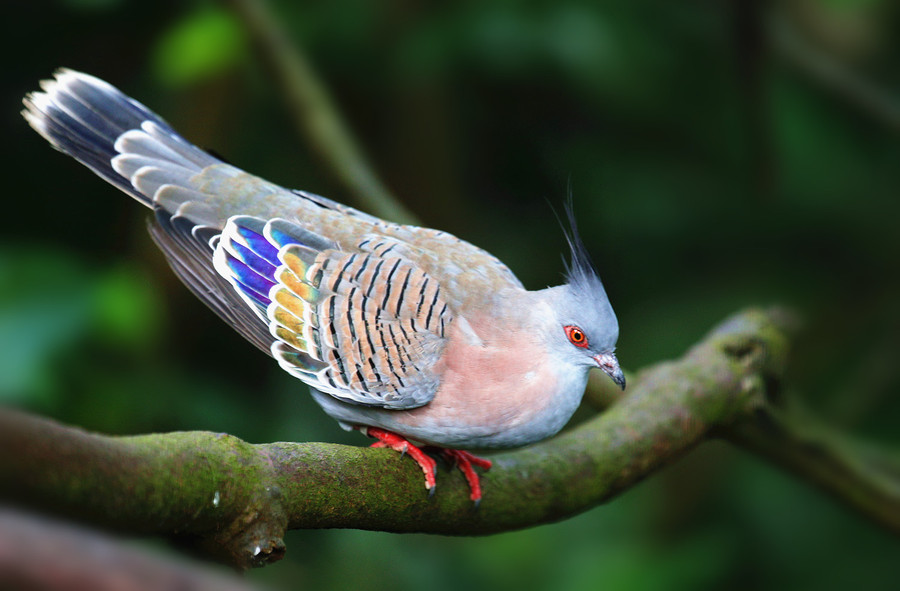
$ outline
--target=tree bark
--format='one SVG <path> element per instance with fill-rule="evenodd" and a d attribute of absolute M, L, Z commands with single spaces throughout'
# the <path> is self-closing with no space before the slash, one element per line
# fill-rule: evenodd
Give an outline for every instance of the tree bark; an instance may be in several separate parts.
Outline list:
<path fill-rule="evenodd" d="M 119 540 L 91 531 L 36 516 L 0 508 L 0 588 L 7 590 L 52 591 L 71 591 L 75 589 L 97 591 L 157 591 L 165 589 L 187 591 L 250 591 L 258 588 L 211 567 L 194 564 L 146 550 L 125 545 Z"/>
<path fill-rule="evenodd" d="M 548 441 L 527 448 L 491 456 L 495 466 L 483 476 L 484 500 L 476 511 L 467 497 L 467 486 L 461 475 L 445 466 L 439 471 L 437 495 L 428 498 L 418 466 L 392 451 L 319 443 L 250 444 L 226 434 L 187 432 L 116 437 L 90 433 L 8 409 L 0 414 L 0 499 L 124 532 L 168 536 L 192 545 L 210 557 L 242 569 L 278 560 L 284 553 L 283 533 L 290 528 L 344 528 L 465 535 L 491 534 L 563 519 L 609 500 L 709 438 L 720 436 L 771 458 L 893 531 L 900 532 L 900 490 L 897 467 L 855 461 L 852 449 L 820 436 L 814 446 L 789 419 L 781 421 L 778 433 L 772 435 L 768 394 L 779 389 L 789 347 L 783 313 L 751 309 L 728 319 L 680 359 L 655 365 L 631 377 L 629 390 L 604 413 Z"/>

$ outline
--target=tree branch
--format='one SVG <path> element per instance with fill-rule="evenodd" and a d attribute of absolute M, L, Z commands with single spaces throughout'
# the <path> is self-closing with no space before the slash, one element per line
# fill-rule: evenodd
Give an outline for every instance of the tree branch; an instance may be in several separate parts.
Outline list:
<path fill-rule="evenodd" d="M 349 192 L 360 207 L 370 213 L 397 223 L 416 223 L 416 217 L 384 185 L 366 159 L 349 129 L 345 125 L 325 87 L 300 49 L 290 41 L 275 19 L 264 0 L 226 0 L 236 13 L 273 78 L 300 133 L 313 147 L 334 176 Z"/>
<path fill-rule="evenodd" d="M 824 440 L 800 436 L 791 422 L 761 421 L 761 417 L 772 416 L 767 395 L 779 390 L 788 347 L 783 314 L 750 310 L 730 318 L 678 361 L 659 364 L 637 374 L 634 386 L 605 413 L 549 441 L 522 450 L 495 455 L 494 468 L 484 476 L 485 498 L 479 510 L 473 510 L 463 479 L 453 470 L 439 474 L 439 493 L 428 499 L 418 467 L 391 451 L 317 443 L 277 443 L 252 445 L 225 434 L 190 432 L 120 437 L 93 434 L 14 411 L 0 412 L 0 448 L 17 452 L 0 454 L 0 499 L 67 515 L 87 522 L 132 533 L 165 535 L 189 542 L 213 558 L 244 569 L 277 560 L 284 554 L 283 533 L 288 528 L 348 527 L 375 530 L 469 535 L 495 533 L 562 519 L 611 499 L 708 438 L 718 435 L 763 454 L 815 483 L 888 528 L 900 532 L 899 471 L 875 474 L 845 449 L 839 452 Z"/>
<path fill-rule="evenodd" d="M 277 443 L 252 445 L 226 434 L 187 432 L 121 437 L 102 436 L 13 411 L 0 412 L 0 448 L 17 452 L 0 454 L 0 498 L 130 533 L 165 535 L 189 541 L 215 559 L 243 568 L 277 560 L 284 552 L 282 537 L 286 528 L 350 527 L 376 530 L 472 535 L 505 531 L 562 519 L 610 499 L 691 449 L 716 431 L 744 425 L 766 404 L 766 391 L 779 381 L 787 353 L 787 338 L 778 312 L 749 311 L 731 318 L 679 360 L 658 365 L 639 373 L 628 393 L 603 414 L 543 444 L 495 456 L 495 466 L 484 478 L 486 493 L 480 509 L 473 511 L 464 481 L 454 470 L 439 474 L 439 491 L 433 499 L 426 496 L 418 468 L 394 452 L 319 443 Z M 897 509 L 897 495 L 880 499 L 886 513 Z M 862 484 L 841 483 L 842 489 L 849 490 Z M 802 464 L 803 447 L 797 448 L 796 459 Z M 823 480 L 822 486 L 838 486 L 833 480 Z"/>
<path fill-rule="evenodd" d="M 809 78 L 842 99 L 879 123 L 894 131 L 900 131 L 900 100 L 820 50 L 802 38 L 786 17 L 776 12 L 771 19 L 770 30 L 773 47 L 786 61 L 796 67 Z"/>
<path fill-rule="evenodd" d="M 788 412 L 766 405 L 755 414 L 722 433 L 724 438 L 784 468 L 787 472 L 803 478 L 887 529 L 900 535 L 900 459 L 852 441 L 844 435 L 795 412 Z"/>
<path fill-rule="evenodd" d="M 111 539 L 98 533 L 0 507 L 0 587 L 7 589 L 54 591 L 70 591 L 74 589 L 89 589 L 93 591 L 157 591 L 161 589 L 178 589 L 196 591 L 250 591 L 256 587 L 205 566 L 193 564 L 123 545 L 120 540 Z"/>

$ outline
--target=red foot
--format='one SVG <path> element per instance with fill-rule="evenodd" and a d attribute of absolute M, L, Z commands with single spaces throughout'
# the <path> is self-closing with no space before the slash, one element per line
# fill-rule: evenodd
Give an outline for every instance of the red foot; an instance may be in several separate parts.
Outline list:
<path fill-rule="evenodd" d="M 425 486 L 429 490 L 429 494 L 433 494 L 436 486 L 436 461 L 402 436 L 379 428 L 359 426 L 359 430 L 365 434 L 378 440 L 369 447 L 376 448 L 386 447 L 410 456 L 418 464 L 425 474 Z M 465 477 L 470 488 L 470 498 L 478 507 L 482 497 L 479 477 L 472 465 L 488 470 L 493 466 L 491 461 L 474 455 L 467 451 L 435 447 L 446 461 L 458 467 Z"/>
<path fill-rule="evenodd" d="M 470 499 L 475 502 L 476 507 L 480 504 L 481 498 L 481 490 L 479 477 L 473 468 L 473 464 L 487 471 L 493 466 L 490 460 L 476 456 L 467 451 L 454 449 L 440 448 L 441 454 L 448 462 L 456 465 L 464 475 L 470 487 Z"/>
<path fill-rule="evenodd" d="M 433 494 L 436 484 L 436 461 L 425 453 L 419 448 L 411 443 L 401 436 L 385 430 L 371 427 L 360 427 L 361 431 L 368 436 L 379 439 L 369 447 L 378 448 L 387 447 L 401 453 L 401 455 L 408 454 L 418 464 L 425 474 L 425 486 L 429 490 L 429 494 Z"/>

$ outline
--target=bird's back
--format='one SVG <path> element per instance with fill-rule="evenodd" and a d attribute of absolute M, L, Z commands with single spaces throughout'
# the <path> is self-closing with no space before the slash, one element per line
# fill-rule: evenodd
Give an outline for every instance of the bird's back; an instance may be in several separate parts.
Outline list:
<path fill-rule="evenodd" d="M 24 115 L 28 122 L 58 150 L 67 153 L 156 213 L 152 234 L 167 255 L 207 256 L 204 250 L 187 254 L 183 250 L 194 250 L 185 234 L 205 241 L 221 232 L 230 216 L 243 215 L 264 219 L 283 218 L 333 242 L 347 252 L 359 251 L 359 243 L 383 242 L 392 255 L 407 259 L 440 282 L 445 296 L 453 308 L 482 299 L 506 287 L 521 288 L 521 284 L 505 265 L 485 251 L 446 232 L 388 222 L 312 193 L 289 190 L 226 163 L 187 142 L 155 113 L 100 79 L 63 68 L 53 80 L 42 83 L 43 92 L 26 97 Z"/>
<path fill-rule="evenodd" d="M 430 369 L 440 361 L 449 337 L 449 327 L 463 312 L 484 314 L 503 309 L 497 293 L 523 289 L 517 279 L 496 257 L 445 232 L 388 222 L 311 193 L 288 190 L 224 162 L 190 144 L 148 108 L 95 77 L 63 69 L 25 100 L 27 121 L 57 149 L 73 157 L 153 211 L 150 232 L 176 274 L 201 299 L 248 340 L 277 359 L 282 368 L 317 389 L 347 403 L 397 409 L 414 408 L 430 402 L 439 386 L 440 376 Z"/>

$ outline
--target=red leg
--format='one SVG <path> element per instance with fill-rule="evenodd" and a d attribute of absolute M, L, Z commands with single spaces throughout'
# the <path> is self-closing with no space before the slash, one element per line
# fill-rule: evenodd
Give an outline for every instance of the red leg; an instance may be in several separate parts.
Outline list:
<path fill-rule="evenodd" d="M 420 467 L 425 475 L 425 486 L 429 490 L 429 494 L 433 494 L 436 484 L 436 461 L 403 437 L 391 432 L 377 428 L 360 426 L 359 430 L 365 434 L 378 440 L 369 447 L 378 448 L 386 447 L 401 452 L 401 456 L 407 453 Z"/>
<path fill-rule="evenodd" d="M 474 502 L 476 507 L 479 505 L 482 497 L 479 477 L 473 468 L 473 464 L 485 470 L 489 470 L 492 466 L 492 462 L 487 459 L 481 458 L 463 450 L 449 449 L 441 448 L 441 455 L 449 462 L 456 465 L 464 475 L 470 488 L 470 499 Z"/>
<path fill-rule="evenodd" d="M 408 454 L 418 464 L 425 474 L 425 484 L 429 494 L 433 494 L 436 486 L 436 461 L 426 454 L 418 447 L 411 443 L 403 436 L 381 429 L 372 427 L 358 426 L 357 428 L 366 435 L 378 440 L 369 447 L 376 448 L 389 448 L 404 454 Z M 459 468 L 465 477 L 470 489 L 470 499 L 475 502 L 475 507 L 479 505 L 482 497 L 479 476 L 475 471 L 473 465 L 488 471 L 492 465 L 492 461 L 472 455 L 469 451 L 432 447 L 440 452 L 445 460 Z"/>

